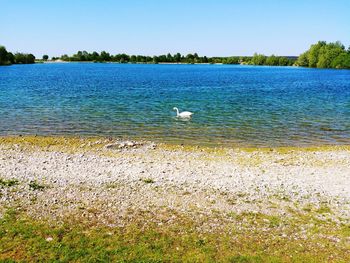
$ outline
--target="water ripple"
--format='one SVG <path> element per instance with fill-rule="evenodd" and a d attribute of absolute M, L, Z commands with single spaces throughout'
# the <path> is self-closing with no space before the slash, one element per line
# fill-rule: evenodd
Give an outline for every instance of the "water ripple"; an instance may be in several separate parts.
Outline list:
<path fill-rule="evenodd" d="M 267 67 L 200 65 L 134 65 L 71 63 L 60 64 L 18 65 L 0 68 L 0 135 L 19 134 L 105 136 L 140 138 L 166 142 L 186 143 L 207 145 L 276 146 L 334 144 L 350 144 L 350 70 L 323 70 L 287 67 Z M 178 120 L 172 110 L 175 105 L 182 110 L 189 110 L 195 113 L 190 121 Z"/>

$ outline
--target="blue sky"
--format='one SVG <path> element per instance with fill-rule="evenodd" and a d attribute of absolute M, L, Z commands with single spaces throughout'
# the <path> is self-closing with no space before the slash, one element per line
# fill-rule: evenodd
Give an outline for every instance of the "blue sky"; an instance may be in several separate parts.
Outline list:
<path fill-rule="evenodd" d="M 350 0 L 344 0 L 152 0 L 0 0 L 1 14 L 0 44 L 6 46 L 9 51 L 30 52 L 39 57 L 45 54 L 57 56 L 65 53 L 72 54 L 79 50 L 96 51 L 106 50 L 113 54 L 120 53 L 154 55 L 179 52 L 184 54 L 196 52 L 200 55 L 214 56 L 251 55 L 255 52 L 271 55 L 298 55 L 319 40 L 333 41 L 340 40 L 345 46 L 350 46 Z"/>

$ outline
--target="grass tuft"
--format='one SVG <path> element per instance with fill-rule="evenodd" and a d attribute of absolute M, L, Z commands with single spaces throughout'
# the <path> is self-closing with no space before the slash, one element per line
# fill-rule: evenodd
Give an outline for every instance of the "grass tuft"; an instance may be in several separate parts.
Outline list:
<path fill-rule="evenodd" d="M 7 187 L 11 187 L 19 184 L 19 181 L 15 179 L 11 179 L 9 180 L 1 179 L 0 177 L 0 186 Z"/>
<path fill-rule="evenodd" d="M 145 178 L 141 180 L 143 181 L 143 182 L 147 184 L 152 184 L 156 182 L 152 179 L 150 178 Z"/>
<path fill-rule="evenodd" d="M 40 191 L 46 188 L 45 187 L 45 186 L 39 184 L 38 182 L 34 181 L 30 181 L 29 186 L 32 190 L 37 191 L 35 190 L 40 190 Z"/>

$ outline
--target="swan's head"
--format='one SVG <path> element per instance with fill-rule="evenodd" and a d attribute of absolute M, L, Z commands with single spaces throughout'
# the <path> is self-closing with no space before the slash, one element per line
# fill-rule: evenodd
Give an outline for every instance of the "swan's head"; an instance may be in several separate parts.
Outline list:
<path fill-rule="evenodd" d="M 178 110 L 178 108 L 176 107 L 174 107 L 173 110 Z"/>

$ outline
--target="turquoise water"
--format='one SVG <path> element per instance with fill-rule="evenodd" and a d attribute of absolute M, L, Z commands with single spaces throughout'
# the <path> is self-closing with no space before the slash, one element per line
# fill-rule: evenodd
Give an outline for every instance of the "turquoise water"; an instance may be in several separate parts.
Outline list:
<path fill-rule="evenodd" d="M 51 135 L 108 136 L 190 144 L 238 146 L 294 146 L 350 144 L 350 70 L 327 70 L 286 67 L 264 67 L 221 65 L 133 65 L 78 63 L 53 64 L 17 65 L 6 67 L 0 67 L 0 135 L 36 134 Z M 174 105 L 180 109 L 194 112 L 193 118 L 189 122 L 175 118 Z"/>

